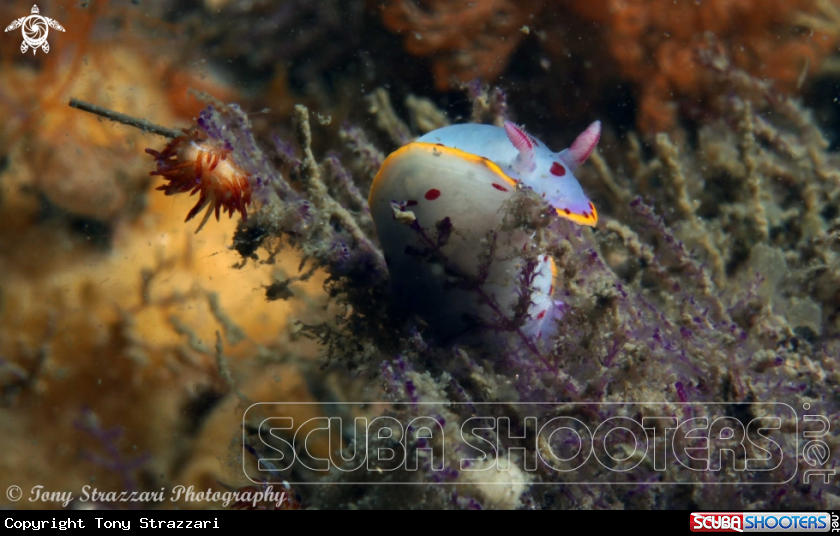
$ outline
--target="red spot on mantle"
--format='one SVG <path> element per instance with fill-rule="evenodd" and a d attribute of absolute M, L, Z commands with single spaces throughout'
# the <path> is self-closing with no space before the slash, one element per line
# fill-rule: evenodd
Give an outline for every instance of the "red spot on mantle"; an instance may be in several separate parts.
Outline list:
<path fill-rule="evenodd" d="M 431 201 L 438 199 L 440 197 L 441 193 L 438 189 L 429 189 L 425 194 L 425 199 Z"/>
<path fill-rule="evenodd" d="M 508 189 L 501 185 L 496 183 L 492 183 L 492 186 L 496 189 L 503 192 L 508 192 Z"/>
<path fill-rule="evenodd" d="M 544 310 L 540 312 L 537 317 L 538 320 L 544 318 L 546 313 L 546 310 Z"/>
<path fill-rule="evenodd" d="M 570 215 L 571 213 L 571 211 L 567 208 L 565 209 L 563 209 L 565 213 L 565 214 Z"/>
<path fill-rule="evenodd" d="M 565 167 L 557 162 L 554 162 L 550 169 L 550 174 L 560 177 L 564 176 L 566 173 Z"/>

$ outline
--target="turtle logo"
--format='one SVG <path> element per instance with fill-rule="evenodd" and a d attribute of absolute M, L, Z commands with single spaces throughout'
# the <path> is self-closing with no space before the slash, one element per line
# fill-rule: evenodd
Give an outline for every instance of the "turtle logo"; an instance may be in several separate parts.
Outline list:
<path fill-rule="evenodd" d="M 61 32 L 65 32 L 65 30 L 58 22 L 53 19 L 46 17 L 40 15 L 38 5 L 33 5 L 30 16 L 26 17 L 22 17 L 12 22 L 4 31 L 9 32 L 22 26 L 23 43 L 21 45 L 21 52 L 24 53 L 31 47 L 34 55 L 38 48 L 42 48 L 45 53 L 49 53 L 49 45 L 47 39 L 50 27 Z"/>

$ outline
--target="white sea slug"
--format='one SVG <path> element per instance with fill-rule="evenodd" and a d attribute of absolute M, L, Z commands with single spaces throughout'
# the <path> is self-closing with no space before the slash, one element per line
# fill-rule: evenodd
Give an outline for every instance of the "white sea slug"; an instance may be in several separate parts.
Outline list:
<path fill-rule="evenodd" d="M 530 237 L 524 230 L 502 232 L 503 206 L 520 183 L 542 195 L 560 216 L 580 225 L 596 226 L 598 214 L 574 175 L 574 170 L 586 160 L 600 139 L 600 122 L 594 122 L 565 151 L 555 152 L 511 122 L 502 127 L 476 124 L 451 125 L 429 133 L 391 154 L 384 162 L 371 187 L 369 204 L 391 277 L 394 302 L 399 307 L 419 315 L 433 328 L 435 336 L 445 340 L 460 335 L 515 330 L 527 337 L 545 337 L 560 312 L 552 297 L 554 291 L 555 265 L 547 254 L 532 259 L 525 255 Z M 524 290 L 530 293 L 524 324 L 510 326 Z"/>

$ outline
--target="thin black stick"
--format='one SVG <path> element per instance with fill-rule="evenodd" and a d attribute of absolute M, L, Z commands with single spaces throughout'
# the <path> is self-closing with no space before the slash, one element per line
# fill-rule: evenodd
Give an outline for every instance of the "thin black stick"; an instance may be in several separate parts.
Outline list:
<path fill-rule="evenodd" d="M 117 112 L 83 101 L 71 97 L 69 105 L 74 108 L 94 114 L 112 121 L 133 127 L 149 133 L 155 134 L 172 139 L 183 135 L 182 131 L 166 128 L 150 122 L 144 119 L 140 119 L 121 113 Z"/>

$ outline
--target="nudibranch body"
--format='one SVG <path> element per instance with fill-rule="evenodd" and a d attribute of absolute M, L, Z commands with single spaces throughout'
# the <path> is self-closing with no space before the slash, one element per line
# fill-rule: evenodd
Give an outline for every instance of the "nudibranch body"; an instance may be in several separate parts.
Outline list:
<path fill-rule="evenodd" d="M 553 299 L 555 268 L 552 258 L 529 251 L 531 237 L 523 230 L 502 230 L 505 208 L 519 182 L 542 195 L 560 216 L 586 226 L 597 224 L 597 213 L 572 172 L 587 159 L 600 137 L 600 124 L 596 122 L 584 131 L 569 149 L 556 153 L 512 123 L 506 123 L 505 128 L 474 124 L 454 125 L 433 131 L 391 154 L 383 164 L 372 185 L 369 202 L 378 237 L 381 242 L 392 281 L 393 297 L 397 305 L 420 316 L 433 327 L 438 337 L 447 338 L 475 331 L 517 330 L 529 337 L 545 336 L 560 312 Z M 525 321 L 512 327 L 509 321 L 519 315 Z"/>
<path fill-rule="evenodd" d="M 579 224 L 593 226 L 597 224 L 597 211 L 585 194 L 573 173 L 577 167 L 586 160 L 599 141 L 601 128 L 600 122 L 593 123 L 576 140 L 570 148 L 556 153 L 549 150 L 546 145 L 509 121 L 503 128 L 479 124 L 468 124 L 454 125 L 433 131 L 419 138 L 416 143 L 426 143 L 439 144 L 466 154 L 490 160 L 500 168 L 506 182 L 513 184 L 520 181 L 545 197 L 549 204 L 556 209 L 558 214 Z"/>

